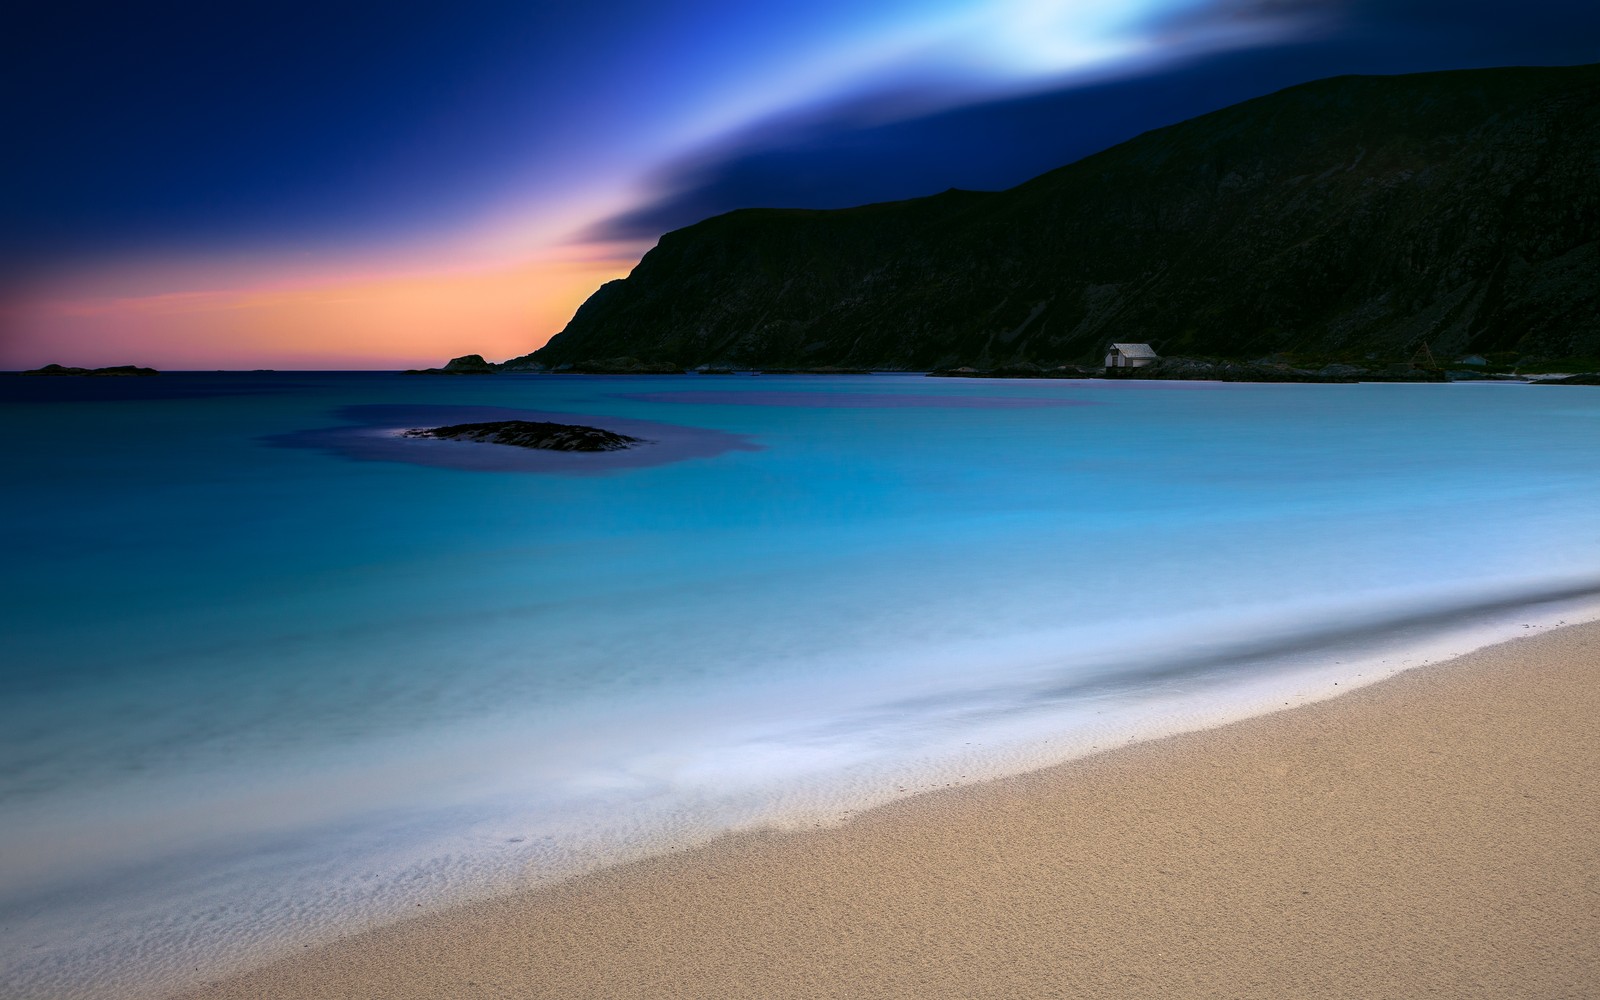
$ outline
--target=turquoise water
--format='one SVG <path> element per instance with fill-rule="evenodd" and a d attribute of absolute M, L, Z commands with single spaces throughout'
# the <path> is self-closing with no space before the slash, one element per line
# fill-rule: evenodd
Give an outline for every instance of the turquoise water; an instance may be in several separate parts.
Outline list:
<path fill-rule="evenodd" d="M 1257 712 L 1533 627 L 1590 614 L 1600 579 L 1600 389 L 1511 385 L 1252 385 L 752 376 L 423 378 L 374 374 L 178 374 L 143 380 L 0 379 L 0 411 L 7 419 L 0 697 L 0 992 L 7 996 L 135 995 L 418 910 L 757 825 L 808 826 L 922 788 L 1018 770 L 1119 741 Z M 485 446 L 396 440 L 397 429 L 504 410 L 559 415 L 648 437 L 654 444 L 620 456 L 483 458 Z"/>

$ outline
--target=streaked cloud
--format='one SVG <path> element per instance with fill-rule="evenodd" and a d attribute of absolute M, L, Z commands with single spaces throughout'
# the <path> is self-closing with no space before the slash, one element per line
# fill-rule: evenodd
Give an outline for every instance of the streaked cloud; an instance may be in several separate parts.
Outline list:
<path fill-rule="evenodd" d="M 1600 60 L 1600 7 L 1567 0 L 1125 0 L 894 0 L 766 6 L 726 0 L 691 0 L 668 6 L 636 0 L 584 6 L 471 0 L 409 20 L 373 0 L 338 7 L 314 23 L 286 18 L 267 0 L 111 12 L 92 22 L 37 5 L 10 27 L 26 43 L 9 69 L 31 98 L 4 111 L 15 154 L 0 163 L 0 185 L 11 197 L 0 241 L 0 365 L 144 363 L 169 367 L 421 365 L 470 351 L 503 358 L 538 347 L 600 282 L 624 273 L 662 232 L 741 206 L 830 207 L 926 195 L 951 186 L 997 188 L 1017 182 L 1142 131 L 1303 80 L 1340 73 Z"/>

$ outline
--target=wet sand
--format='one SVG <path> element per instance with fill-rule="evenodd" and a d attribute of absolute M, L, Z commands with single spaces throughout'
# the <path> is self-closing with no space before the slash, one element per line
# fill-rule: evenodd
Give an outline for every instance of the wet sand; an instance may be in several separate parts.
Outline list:
<path fill-rule="evenodd" d="M 1140 744 L 1024 776 L 917 797 L 870 812 L 841 827 L 806 833 L 751 835 L 365 933 L 184 995 L 199 998 L 287 998 L 1186 997 L 1600 997 L 1600 623 L 1544 633 L 1410 672 L 1336 699 L 1211 730 Z"/>

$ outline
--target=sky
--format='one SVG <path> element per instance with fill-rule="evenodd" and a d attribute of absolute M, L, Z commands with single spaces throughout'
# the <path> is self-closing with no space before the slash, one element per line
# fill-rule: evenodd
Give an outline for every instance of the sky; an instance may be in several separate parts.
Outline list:
<path fill-rule="evenodd" d="M 137 364 L 166 368 L 388 369 L 435 365 L 469 352 L 500 361 L 543 345 L 602 282 L 625 275 L 662 233 L 738 207 L 837 207 L 928 195 L 952 187 L 1001 190 L 1145 131 L 1307 80 L 1341 74 L 1600 62 L 1600 5 L 1590 0 L 1130 0 L 1118 3 L 1059 0 L 810 0 L 806 3 L 604 0 L 583 4 L 462 0 L 449 5 L 367 0 L 116 4 L 61 1 L 11 13 L 0 46 L 0 367 Z"/>

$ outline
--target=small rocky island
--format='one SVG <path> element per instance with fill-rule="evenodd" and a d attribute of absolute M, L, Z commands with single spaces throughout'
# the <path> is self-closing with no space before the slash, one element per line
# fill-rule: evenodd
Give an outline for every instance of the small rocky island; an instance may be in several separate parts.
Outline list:
<path fill-rule="evenodd" d="M 103 377 L 154 376 L 160 374 L 156 369 L 131 365 L 115 366 L 90 369 L 86 368 L 64 366 L 57 364 L 48 364 L 41 368 L 24 371 L 20 374 L 32 376 L 88 376 Z"/>
<path fill-rule="evenodd" d="M 493 422 L 471 423 L 407 430 L 403 437 L 477 442 L 525 448 L 567 452 L 607 452 L 624 450 L 646 442 L 642 439 L 587 426 L 523 420 L 506 420 Z"/>
<path fill-rule="evenodd" d="M 496 366 L 486 361 L 481 355 L 473 354 L 451 359 L 443 368 L 412 369 L 406 370 L 404 374 L 441 375 L 468 375 L 491 374 L 498 370 Z"/>

